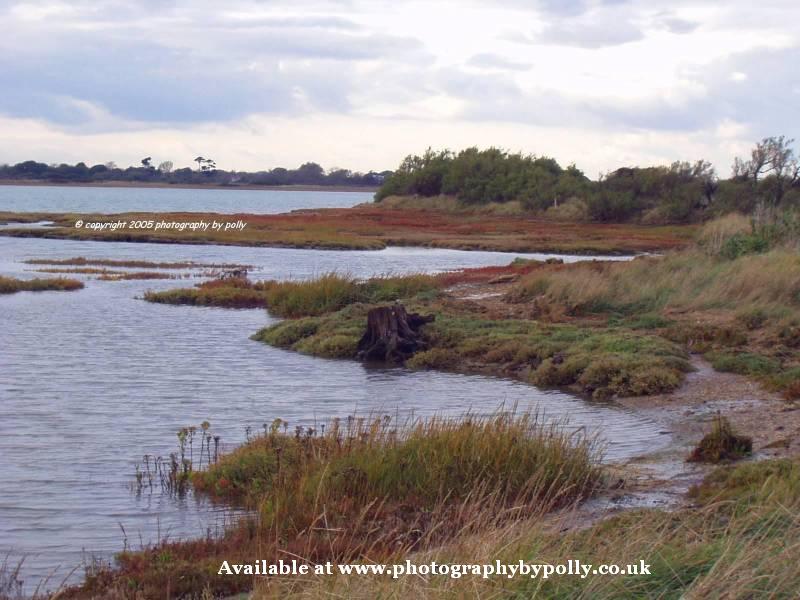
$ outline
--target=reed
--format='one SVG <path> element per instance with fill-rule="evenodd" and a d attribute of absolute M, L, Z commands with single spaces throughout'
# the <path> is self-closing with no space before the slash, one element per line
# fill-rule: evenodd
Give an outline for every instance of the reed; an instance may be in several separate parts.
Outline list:
<path fill-rule="evenodd" d="M 249 441 L 201 471 L 194 470 L 190 478 L 196 492 L 250 507 L 254 516 L 229 525 L 223 534 L 185 542 L 168 542 L 118 555 L 117 568 L 94 572 L 69 597 L 151 597 L 196 595 L 216 597 L 252 588 L 253 578 L 216 575 L 222 560 L 241 563 L 296 558 L 313 563 L 328 561 L 387 560 L 414 551 L 427 551 L 449 541 L 524 519 L 540 517 L 554 508 L 570 505 L 594 493 L 604 482 L 597 463 L 599 456 L 595 442 L 583 434 L 540 421 L 535 414 L 513 412 L 484 417 L 469 415 L 455 419 L 436 418 L 398 423 L 386 416 L 354 417 L 330 421 L 313 429 L 279 420 L 264 425 L 263 435 L 248 431 Z M 191 455 L 190 430 L 178 437 L 186 460 Z"/>

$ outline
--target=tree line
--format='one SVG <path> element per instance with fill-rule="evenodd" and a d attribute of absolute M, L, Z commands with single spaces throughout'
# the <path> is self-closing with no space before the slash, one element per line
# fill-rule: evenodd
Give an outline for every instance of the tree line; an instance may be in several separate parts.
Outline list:
<path fill-rule="evenodd" d="M 634 221 L 660 223 L 679 223 L 695 221 L 708 215 L 734 211 L 749 213 L 760 207 L 800 207 L 800 162 L 793 146 L 795 140 L 781 136 L 765 138 L 756 144 L 749 157 L 735 159 L 730 178 L 720 179 L 709 161 L 699 160 L 693 163 L 678 161 L 668 166 L 646 167 L 623 167 L 592 180 L 573 164 L 564 168 L 553 158 L 508 152 L 495 148 L 481 150 L 474 147 L 459 152 L 427 150 L 422 156 L 409 155 L 383 183 L 376 194 L 376 201 L 392 196 L 434 197 L 441 195 L 454 196 L 467 206 L 518 201 L 525 210 L 599 221 Z"/>
<path fill-rule="evenodd" d="M 148 156 L 140 160 L 140 165 L 121 168 L 112 162 L 90 166 L 82 162 L 75 164 L 48 164 L 30 160 L 11 165 L 0 165 L 0 180 L 14 180 L 37 181 L 52 183 L 91 183 L 114 182 L 179 184 L 198 184 L 228 186 L 255 185 L 268 186 L 301 185 L 378 187 L 391 172 L 374 172 L 362 173 L 338 168 L 327 171 L 316 162 L 308 162 L 295 169 L 277 168 L 262 171 L 250 172 L 218 169 L 215 160 L 208 157 L 198 156 L 193 161 L 199 166 L 195 169 L 187 168 L 174 169 L 172 161 L 166 160 L 154 165 L 153 158 Z"/>

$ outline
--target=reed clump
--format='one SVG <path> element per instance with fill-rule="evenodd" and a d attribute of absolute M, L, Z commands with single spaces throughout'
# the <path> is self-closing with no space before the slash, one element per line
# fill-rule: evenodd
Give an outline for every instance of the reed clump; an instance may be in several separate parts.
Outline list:
<path fill-rule="evenodd" d="M 293 426 L 279 419 L 264 425 L 264 433 L 250 438 L 248 442 L 199 471 L 194 469 L 189 478 L 196 492 L 250 507 L 253 516 L 229 525 L 222 535 L 183 542 L 166 542 L 138 551 L 126 551 L 117 556 L 117 567 L 92 573 L 71 598 L 106 597 L 113 591 L 123 597 L 157 597 L 168 588 L 174 598 L 207 592 L 212 598 L 253 588 L 252 576 L 218 576 L 221 561 L 248 563 L 263 559 L 272 563 L 294 557 L 310 563 L 394 560 L 413 551 L 426 551 L 459 538 L 484 532 L 508 523 L 538 517 L 555 508 L 569 506 L 595 493 L 603 484 L 597 445 L 585 434 L 540 421 L 535 414 L 502 413 L 487 417 L 468 415 L 454 419 L 436 418 L 398 423 L 388 416 L 337 418 L 317 427 Z"/>
<path fill-rule="evenodd" d="M 711 431 L 703 437 L 687 459 L 690 462 L 700 462 L 717 463 L 723 461 L 740 459 L 752 453 L 752 438 L 738 434 L 733 429 L 728 419 L 718 414 L 713 420 Z"/>
<path fill-rule="evenodd" d="M 23 291 L 30 291 L 34 292 L 47 291 L 72 291 L 84 288 L 84 284 L 78 280 L 60 277 L 56 278 L 38 278 L 26 280 L 8 277 L 0 276 L 0 294 L 10 294 Z"/>

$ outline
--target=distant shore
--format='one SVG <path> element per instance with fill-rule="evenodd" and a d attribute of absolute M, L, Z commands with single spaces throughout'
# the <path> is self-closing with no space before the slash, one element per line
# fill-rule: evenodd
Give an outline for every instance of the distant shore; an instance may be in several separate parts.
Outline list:
<path fill-rule="evenodd" d="M 252 184 L 232 185 L 204 184 L 174 184 L 155 182 L 135 182 L 119 181 L 97 182 L 58 182 L 34 180 L 0 180 L 0 186 L 60 187 L 115 188 L 163 188 L 241 190 L 288 191 L 359 192 L 374 192 L 379 188 L 370 186 L 324 185 L 256 185 Z"/>

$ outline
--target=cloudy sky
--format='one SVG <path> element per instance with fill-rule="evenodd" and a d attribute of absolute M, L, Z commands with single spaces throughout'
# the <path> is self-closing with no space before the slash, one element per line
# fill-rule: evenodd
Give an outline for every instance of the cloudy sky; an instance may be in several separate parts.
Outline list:
<path fill-rule="evenodd" d="M 648 164 L 708 158 L 726 175 L 734 155 L 745 152 L 757 138 L 781 134 L 800 138 L 800 3 L 779 0 L 743 1 L 620 0 L 368 1 L 112 0 L 0 0 L 0 164 L 32 158 L 48 162 L 115 162 L 124 166 L 147 156 L 185 166 L 198 154 L 214 157 L 221 169 L 253 169 L 295 165 L 308 160 L 358 170 L 394 168 L 405 155 L 433 147 L 495 146 L 555 157 L 564 164 L 574 162 L 591 176 L 625 164 Z"/>

